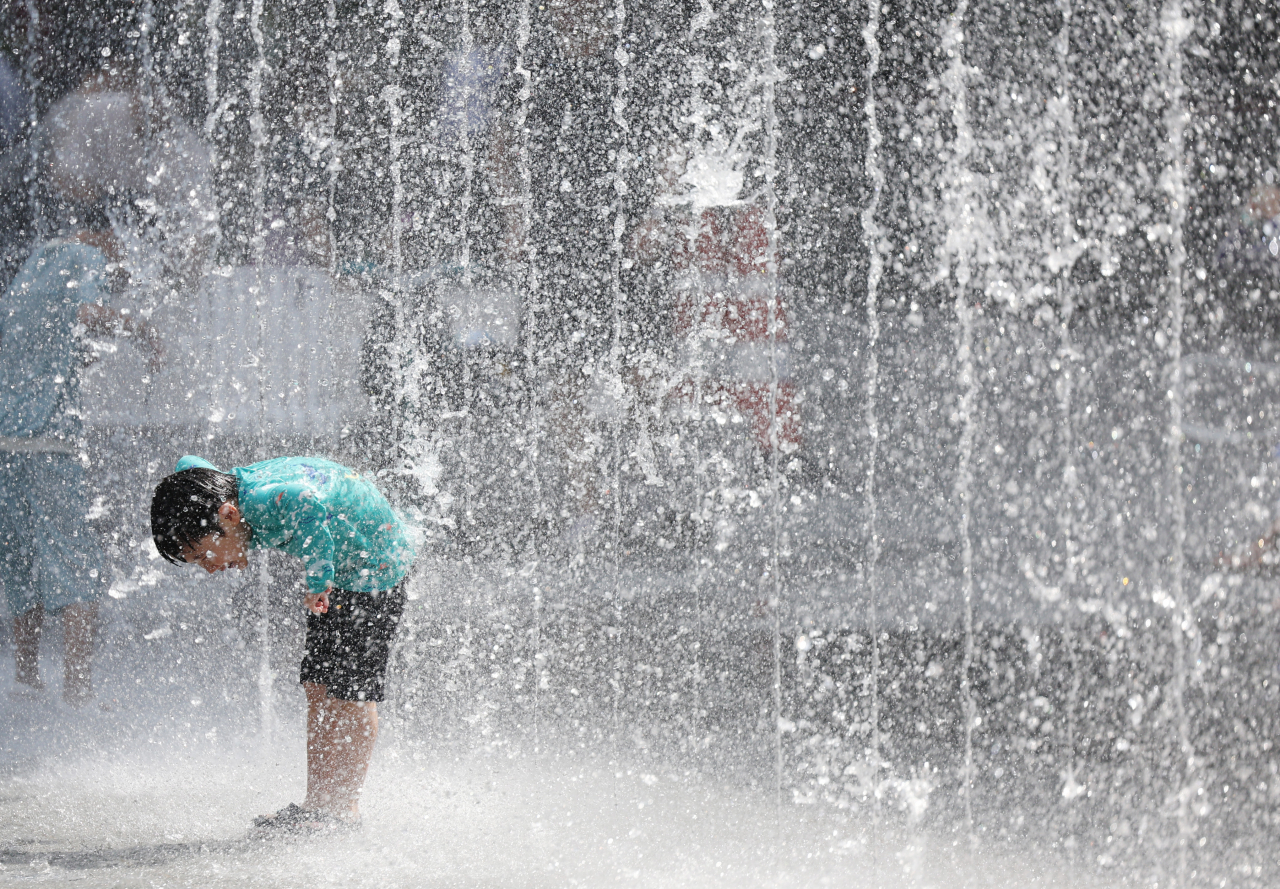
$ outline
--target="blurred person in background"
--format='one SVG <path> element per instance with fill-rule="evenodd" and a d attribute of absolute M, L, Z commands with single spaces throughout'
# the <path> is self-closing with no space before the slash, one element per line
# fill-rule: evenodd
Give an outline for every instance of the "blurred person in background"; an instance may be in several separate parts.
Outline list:
<path fill-rule="evenodd" d="M 153 372 L 160 368 L 161 350 L 157 331 L 135 311 L 108 306 L 109 297 L 132 279 L 134 300 L 163 299 L 176 287 L 191 286 L 203 270 L 217 223 L 208 178 L 208 153 L 186 125 L 156 100 L 126 59 L 87 66 L 79 82 L 53 99 L 25 145 L 36 173 L 23 194 L 31 219 L 27 233 L 38 239 L 0 302 L 0 579 L 14 622 L 16 677 L 22 694 L 37 695 L 44 685 L 39 670 L 39 647 L 46 614 L 60 614 L 64 638 L 63 699 L 78 707 L 93 697 L 91 661 L 99 598 L 106 588 L 98 542 L 87 525 L 79 372 L 92 359 L 93 337 L 129 337 L 145 355 Z M 42 56 L 35 68 L 50 62 Z"/>
<path fill-rule="evenodd" d="M 149 92 L 137 71 L 122 67 L 94 73 L 51 107 L 37 135 L 58 181 L 39 201 L 39 213 L 57 218 L 65 204 L 92 205 L 105 201 L 112 203 L 122 224 L 118 233 L 123 256 L 130 267 L 135 294 L 142 287 L 161 291 L 192 289 L 206 269 L 217 233 L 218 216 L 213 195 L 210 152 L 187 123 Z"/>
<path fill-rule="evenodd" d="M 1221 273 L 1280 282 L 1280 188 L 1276 184 L 1274 171 L 1269 172 L 1253 186 L 1236 223 L 1219 242 L 1215 257 L 1216 266 Z"/>
<path fill-rule="evenodd" d="M 91 659 L 98 604 L 105 587 L 98 544 L 86 521 L 77 372 L 87 362 L 87 336 L 129 336 L 158 370 L 162 350 L 155 330 L 145 322 L 107 305 L 111 290 L 123 285 L 119 246 L 104 208 L 93 205 L 68 212 L 61 236 L 46 241 L 26 260 L 0 303 L 0 581 L 14 621 L 16 679 L 30 694 L 43 689 L 38 663 L 40 637 L 47 612 L 61 614 L 64 638 L 63 700 L 77 707 L 92 699 Z"/>
<path fill-rule="evenodd" d="M 791 376 L 786 305 L 780 300 L 770 311 L 767 267 L 769 236 L 763 208 L 742 199 L 744 159 L 722 148 L 672 146 L 658 178 L 663 186 L 650 210 L 632 233 L 632 252 L 642 263 L 664 265 L 672 274 L 673 307 L 672 332 L 678 344 L 677 369 L 669 396 L 701 413 L 704 406 L 746 427 L 761 454 L 794 454 L 802 444 L 799 389 Z"/>

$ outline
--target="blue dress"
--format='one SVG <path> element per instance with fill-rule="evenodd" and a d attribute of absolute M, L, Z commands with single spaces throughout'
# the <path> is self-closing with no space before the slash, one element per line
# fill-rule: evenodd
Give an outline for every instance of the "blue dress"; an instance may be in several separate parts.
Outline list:
<path fill-rule="evenodd" d="M 105 257 L 96 247 L 55 239 L 36 249 L 23 265 L 0 303 L 0 576 L 8 606 L 15 616 L 39 604 L 53 612 L 70 603 L 96 600 L 104 590 L 105 566 L 100 544 L 86 523 L 83 469 L 76 455 L 81 427 L 77 379 L 82 357 L 76 335 L 80 304 L 104 302 L 109 294 Z"/>

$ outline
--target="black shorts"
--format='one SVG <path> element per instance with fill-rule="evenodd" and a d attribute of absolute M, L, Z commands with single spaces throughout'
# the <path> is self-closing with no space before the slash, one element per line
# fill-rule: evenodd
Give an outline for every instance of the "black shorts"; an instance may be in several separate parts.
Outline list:
<path fill-rule="evenodd" d="M 323 614 L 308 613 L 304 656 L 300 668 L 299 682 L 325 686 L 327 696 L 343 700 L 380 702 L 384 700 L 385 679 L 392 641 L 406 601 L 405 581 L 388 590 L 375 592 L 365 592 L 331 589 L 329 595 L 329 610 Z"/>

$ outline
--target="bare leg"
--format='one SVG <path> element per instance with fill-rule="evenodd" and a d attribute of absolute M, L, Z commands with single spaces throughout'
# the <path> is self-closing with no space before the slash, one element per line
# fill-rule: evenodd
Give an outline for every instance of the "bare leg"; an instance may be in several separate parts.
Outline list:
<path fill-rule="evenodd" d="M 329 697 L 324 686 L 304 683 L 308 704 L 307 729 L 307 793 L 303 808 L 323 811 L 345 818 L 356 818 L 359 814 L 358 800 L 367 772 L 378 733 L 377 705 L 373 702 L 347 701 Z"/>
<path fill-rule="evenodd" d="M 307 787 L 304 808 L 317 808 L 317 801 L 325 799 L 325 792 L 322 788 L 324 781 L 324 774 L 321 767 L 321 735 L 328 713 L 324 703 L 327 697 L 325 686 L 309 683 L 302 683 L 307 701 L 306 749 L 307 755 Z"/>
<path fill-rule="evenodd" d="M 38 604 L 14 619 L 15 656 L 16 678 L 18 682 L 39 690 L 44 687 L 39 675 L 38 661 L 39 657 L 39 645 L 42 633 L 44 614 L 43 605 Z"/>
<path fill-rule="evenodd" d="M 64 637 L 64 679 L 63 696 L 65 701 L 73 706 L 81 706 L 93 698 L 91 663 L 93 651 L 93 636 L 98 613 L 98 604 L 94 602 L 82 602 L 66 606 L 62 613 Z"/>

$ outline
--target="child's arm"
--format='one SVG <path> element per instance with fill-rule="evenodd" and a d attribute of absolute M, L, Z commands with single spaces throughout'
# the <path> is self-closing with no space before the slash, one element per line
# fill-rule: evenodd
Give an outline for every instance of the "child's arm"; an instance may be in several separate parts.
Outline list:
<path fill-rule="evenodd" d="M 82 303 L 77 309 L 77 319 L 92 333 L 103 336 L 117 336 L 123 333 L 135 338 L 140 348 L 149 353 L 148 364 L 153 371 L 158 371 L 162 367 L 163 351 L 158 333 L 152 325 L 112 308 L 91 303 Z"/>
<path fill-rule="evenodd" d="M 335 546 L 328 522 L 329 516 L 324 504 L 309 485 L 295 482 L 270 486 L 259 491 L 256 496 L 262 497 L 278 525 L 289 533 L 289 539 L 281 548 L 303 560 L 308 593 L 304 601 L 310 611 L 321 613 L 327 609 L 328 590 L 333 587 Z"/>

